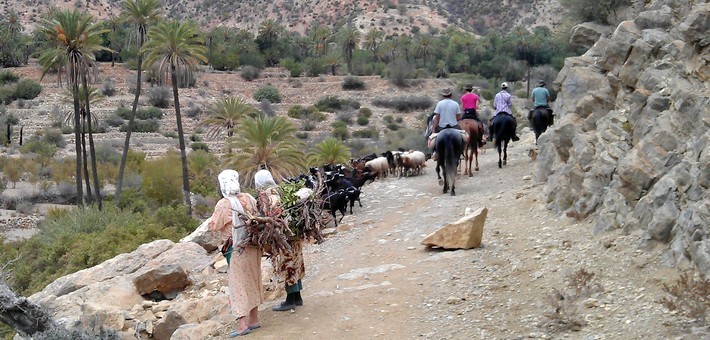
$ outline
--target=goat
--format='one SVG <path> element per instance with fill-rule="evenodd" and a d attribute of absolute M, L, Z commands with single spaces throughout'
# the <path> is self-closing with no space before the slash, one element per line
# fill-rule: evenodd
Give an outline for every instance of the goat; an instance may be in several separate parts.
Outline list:
<path fill-rule="evenodd" d="M 322 201 L 321 208 L 324 210 L 329 210 L 333 218 L 336 228 L 339 222 L 343 219 L 347 210 L 348 197 L 348 193 L 344 190 L 339 190 L 332 193 L 326 194 L 322 197 Z M 336 216 L 336 211 L 340 211 L 341 215 L 342 215 L 339 221 Z"/>
<path fill-rule="evenodd" d="M 426 158 L 425 154 L 420 151 L 411 151 L 403 154 L 399 156 L 398 161 L 401 169 L 400 176 L 408 176 L 411 171 L 419 175 L 425 166 Z"/>
<path fill-rule="evenodd" d="M 386 178 L 389 170 L 389 165 L 386 157 L 379 157 L 369 161 L 365 163 L 365 167 L 369 167 L 372 169 L 372 173 L 376 175 L 379 178 L 383 177 Z"/>

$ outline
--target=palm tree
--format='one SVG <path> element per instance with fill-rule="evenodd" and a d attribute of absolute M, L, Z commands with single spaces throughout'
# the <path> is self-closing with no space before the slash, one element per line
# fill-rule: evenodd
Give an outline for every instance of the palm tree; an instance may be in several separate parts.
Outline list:
<path fill-rule="evenodd" d="M 189 178 L 184 136 L 180 110 L 178 86 L 178 74 L 187 79 L 191 79 L 193 70 L 197 68 L 200 61 L 204 62 L 208 61 L 205 56 L 206 50 L 202 36 L 197 26 L 193 22 L 183 23 L 175 21 L 167 21 L 159 24 L 148 33 L 148 41 L 141 50 L 146 53 L 146 64 L 151 65 L 157 62 L 158 70 L 158 79 L 162 80 L 169 75 L 172 84 L 177 127 L 181 157 L 183 180 L 183 190 L 185 203 L 188 207 L 188 214 L 192 216 L 192 209 L 190 201 Z"/>
<path fill-rule="evenodd" d="M 43 69 L 42 78 L 51 68 L 62 68 L 67 74 L 67 81 L 71 88 L 74 110 L 74 125 L 76 160 L 76 173 L 77 203 L 79 207 L 83 206 L 82 167 L 80 132 L 81 125 L 80 82 L 86 92 L 89 74 L 98 72 L 95 63 L 95 53 L 102 50 L 111 51 L 102 46 L 101 34 L 107 32 L 95 24 L 91 15 L 74 9 L 61 11 L 57 10 L 50 10 L 49 16 L 40 23 L 39 31 L 46 36 L 48 40 L 56 43 L 55 47 L 44 52 L 38 60 Z"/>
<path fill-rule="evenodd" d="M 234 97 L 227 97 L 214 103 L 208 110 L 208 117 L 201 122 L 201 125 L 209 126 L 208 135 L 209 138 L 216 138 L 223 130 L 227 130 L 227 136 L 231 137 L 234 133 L 233 129 L 236 125 L 238 121 L 247 116 L 255 116 L 257 113 L 257 109 L 240 98 Z"/>
<path fill-rule="evenodd" d="M 433 54 L 434 50 L 433 44 L 431 36 L 427 35 L 420 35 L 417 39 L 416 48 L 416 52 L 423 60 L 425 68 L 428 62 L 429 57 Z"/>
<path fill-rule="evenodd" d="M 381 41 L 385 35 L 381 29 L 376 28 L 372 29 L 365 34 L 364 41 L 364 47 L 372 52 L 373 56 L 373 62 L 378 60 L 377 50 Z"/>
<path fill-rule="evenodd" d="M 135 27 L 136 38 L 136 42 L 139 49 L 137 63 L 136 90 L 131 113 L 127 127 L 125 140 L 120 163 L 115 198 L 117 204 L 119 204 L 122 191 L 123 180 L 127 156 L 138 103 L 141 92 L 141 86 L 142 82 L 141 78 L 142 72 L 143 52 L 140 50 L 143 46 L 149 25 L 155 22 L 160 15 L 160 0 L 125 0 L 124 5 L 124 10 L 122 14 L 122 19 L 133 23 Z"/>
<path fill-rule="evenodd" d="M 93 202 L 93 197 L 91 193 L 91 186 L 89 178 L 88 165 L 88 156 L 91 156 L 92 172 L 97 203 L 100 211 L 102 208 L 102 202 L 100 194 L 100 186 L 95 154 L 95 148 L 93 140 L 93 126 L 98 126 L 98 120 L 96 116 L 91 114 L 90 110 L 90 106 L 105 99 L 100 91 L 93 87 L 86 88 L 82 87 L 79 89 L 80 107 L 82 126 L 81 140 L 83 157 L 83 168 L 87 192 L 87 198 L 88 202 Z M 65 122 L 70 123 L 74 118 L 71 111 L 65 117 Z M 73 100 L 71 91 L 67 91 L 65 103 Z M 86 138 L 87 131 L 89 138 L 89 153 L 87 156 L 86 145 Z"/>
<path fill-rule="evenodd" d="M 343 56 L 347 65 L 348 73 L 352 75 L 352 64 L 353 52 L 358 45 L 359 44 L 360 36 L 359 32 L 353 27 L 350 25 L 346 26 L 341 33 L 341 45 L 343 53 Z"/>
<path fill-rule="evenodd" d="M 328 50 L 328 39 L 331 34 L 330 30 L 322 26 L 317 26 L 308 34 L 313 43 L 313 48 L 315 56 L 323 56 L 327 54 Z"/>
<path fill-rule="evenodd" d="M 328 138 L 315 145 L 315 150 L 308 154 L 308 158 L 309 164 L 314 165 L 344 163 L 348 162 L 351 156 L 351 151 L 340 141 L 334 138 Z"/>
<path fill-rule="evenodd" d="M 229 139 L 228 143 L 229 149 L 236 149 L 240 151 L 227 154 L 227 163 L 242 174 L 247 183 L 253 183 L 253 175 L 262 166 L 267 167 L 278 180 L 297 174 L 304 169 L 304 155 L 302 151 L 305 145 L 294 134 L 298 131 L 289 120 L 282 116 L 271 117 L 265 116 L 259 116 L 242 120 L 240 128 L 235 136 Z"/>

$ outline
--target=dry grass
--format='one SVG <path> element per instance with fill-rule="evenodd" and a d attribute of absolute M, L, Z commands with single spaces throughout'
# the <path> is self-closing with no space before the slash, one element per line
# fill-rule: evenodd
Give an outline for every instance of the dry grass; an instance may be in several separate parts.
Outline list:
<path fill-rule="evenodd" d="M 571 274 L 567 279 L 568 288 L 564 289 L 554 289 L 552 293 L 548 296 L 547 301 L 553 310 L 545 314 L 549 322 L 545 325 L 552 331 L 560 331 L 569 330 L 578 331 L 587 324 L 578 312 L 579 307 L 582 300 L 589 297 L 593 294 L 604 290 L 601 286 L 595 279 L 596 274 L 588 271 L 584 267 Z"/>
<path fill-rule="evenodd" d="M 710 310 L 710 279 L 702 277 L 702 275 L 689 272 L 683 272 L 673 285 L 663 284 L 662 290 L 669 295 L 656 302 L 660 303 L 671 311 L 677 311 L 683 315 L 694 320 L 699 324 L 708 326 L 708 313 Z"/>

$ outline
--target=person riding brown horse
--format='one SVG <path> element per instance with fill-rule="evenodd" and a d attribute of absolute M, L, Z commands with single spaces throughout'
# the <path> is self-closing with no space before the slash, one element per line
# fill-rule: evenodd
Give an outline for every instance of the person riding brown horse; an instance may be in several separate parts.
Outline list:
<path fill-rule="evenodd" d="M 484 129 L 483 123 L 479 117 L 477 113 L 477 107 L 480 102 L 480 98 L 477 94 L 473 93 L 473 84 L 467 84 L 463 87 L 466 93 L 460 98 L 463 111 L 463 115 L 460 119 L 471 119 L 477 121 L 479 126 L 478 131 L 480 131 L 479 135 L 478 143 L 478 147 L 483 147 L 486 143 L 485 139 L 482 138 Z"/>

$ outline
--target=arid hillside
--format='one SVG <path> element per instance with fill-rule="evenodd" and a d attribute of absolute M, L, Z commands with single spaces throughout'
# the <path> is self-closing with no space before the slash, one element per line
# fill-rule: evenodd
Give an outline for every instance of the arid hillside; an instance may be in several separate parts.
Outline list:
<path fill-rule="evenodd" d="M 163 10 L 169 18 L 197 21 L 202 27 L 211 28 L 219 26 L 234 27 L 256 32 L 263 21 L 273 19 L 285 26 L 288 30 L 303 33 L 315 26 L 337 28 L 349 22 L 364 32 L 374 28 L 382 29 L 389 35 L 400 35 L 421 32 L 442 32 L 451 26 L 482 35 L 491 30 L 507 31 L 517 25 L 529 27 L 544 25 L 556 29 L 563 16 L 548 15 L 561 7 L 557 0 L 514 0 L 501 7 L 498 1 L 482 0 L 476 2 L 455 0 L 370 1 L 366 0 L 278 0 L 274 1 L 256 0 L 237 1 L 215 0 L 191 1 L 163 1 Z M 84 8 L 99 18 L 107 19 L 120 13 L 122 0 L 77 0 L 73 1 L 39 0 L 6 0 L 3 5 L 4 13 L 12 10 L 18 13 L 25 28 L 29 32 L 47 8 L 54 6 L 61 8 Z"/>

